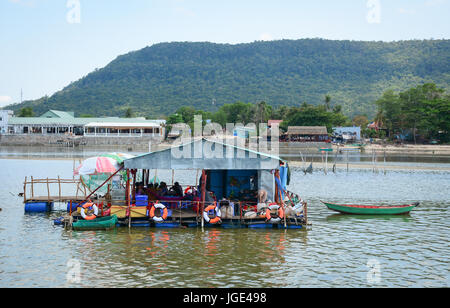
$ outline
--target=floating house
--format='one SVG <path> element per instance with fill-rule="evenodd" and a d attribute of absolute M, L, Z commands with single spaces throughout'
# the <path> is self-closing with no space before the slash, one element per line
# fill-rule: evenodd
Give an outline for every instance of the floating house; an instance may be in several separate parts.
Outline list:
<path fill-rule="evenodd" d="M 185 227 L 260 228 L 303 228 L 307 222 L 307 205 L 299 200 L 298 196 L 287 191 L 289 179 L 288 164 L 278 157 L 213 140 L 202 138 L 164 150 L 143 155 L 125 160 L 123 167 L 128 175 L 125 185 L 118 185 L 122 192 L 112 191 L 110 195 L 123 195 L 120 200 L 104 199 L 102 212 L 117 216 L 120 225 L 156 227 L 161 228 Z M 150 174 L 159 170 L 172 170 L 172 175 L 179 169 L 196 176 L 196 183 L 183 187 L 176 184 L 184 179 L 173 180 L 170 186 Z"/>

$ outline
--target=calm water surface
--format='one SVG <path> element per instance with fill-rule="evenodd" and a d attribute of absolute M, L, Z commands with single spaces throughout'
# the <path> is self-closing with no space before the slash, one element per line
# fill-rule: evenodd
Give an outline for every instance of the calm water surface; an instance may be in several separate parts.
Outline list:
<path fill-rule="evenodd" d="M 449 287 L 450 229 L 449 209 L 450 173 L 434 171 L 390 171 L 385 175 L 362 171 L 340 172 L 326 175 L 319 173 L 306 176 L 294 169 L 290 190 L 297 192 L 309 201 L 309 216 L 313 226 L 309 231 L 239 230 L 206 230 L 190 229 L 182 230 L 130 229 L 124 228 L 107 232 L 66 232 L 62 228 L 53 226 L 53 219 L 62 215 L 61 211 L 47 215 L 24 215 L 22 199 L 15 196 L 22 190 L 24 176 L 72 178 L 73 161 L 62 161 L 0 159 L 0 240 L 0 287 L 249 287 Z M 409 216 L 393 217 L 344 216 L 331 212 L 320 204 L 320 200 L 341 202 L 401 204 L 420 201 L 422 205 Z M 67 281 L 68 263 L 72 258 L 81 261 L 81 282 L 73 285 Z M 189 183 L 197 175 L 187 172 L 176 174 L 181 183 Z M 372 276 L 368 261 L 379 265 L 380 275 Z M 159 178 L 168 178 L 169 173 L 158 173 Z"/>

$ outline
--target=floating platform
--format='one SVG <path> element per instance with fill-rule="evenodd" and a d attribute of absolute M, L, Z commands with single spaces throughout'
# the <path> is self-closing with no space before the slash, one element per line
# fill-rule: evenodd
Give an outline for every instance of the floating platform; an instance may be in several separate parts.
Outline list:
<path fill-rule="evenodd" d="M 25 204 L 25 213 L 47 213 L 52 211 L 54 207 L 54 202 L 28 202 L 26 203 Z"/>

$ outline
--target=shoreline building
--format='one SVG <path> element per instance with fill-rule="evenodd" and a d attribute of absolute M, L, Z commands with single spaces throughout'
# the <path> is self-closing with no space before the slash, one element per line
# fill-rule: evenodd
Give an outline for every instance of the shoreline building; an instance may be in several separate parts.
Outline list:
<path fill-rule="evenodd" d="M 326 143 L 330 142 L 328 132 L 326 126 L 289 126 L 286 134 L 282 138 L 281 142 L 302 143 Z"/>
<path fill-rule="evenodd" d="M 336 142 L 345 143 L 353 142 L 357 142 L 361 141 L 361 127 L 357 127 L 355 126 L 353 127 L 334 127 L 333 130 L 333 138 Z"/>
<path fill-rule="evenodd" d="M 100 137 L 124 138 L 125 137 L 130 138 L 149 137 L 164 141 L 166 120 L 147 120 L 144 118 L 120 118 L 116 117 L 94 118 L 79 118 L 75 117 L 73 112 L 67 112 L 54 110 L 50 110 L 39 117 L 10 117 L 8 121 L 6 135 L 20 135 L 61 136 Z"/>
<path fill-rule="evenodd" d="M 9 119 L 14 116 L 12 115 L 14 114 L 13 111 L 9 110 L 0 110 L 0 134 L 6 134 L 8 130 L 8 127 Z"/>

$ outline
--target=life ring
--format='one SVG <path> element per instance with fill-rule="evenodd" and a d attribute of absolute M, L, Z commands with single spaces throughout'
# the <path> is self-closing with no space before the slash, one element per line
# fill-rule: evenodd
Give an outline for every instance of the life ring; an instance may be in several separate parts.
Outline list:
<path fill-rule="evenodd" d="M 81 211 L 81 215 L 84 220 L 88 220 L 88 221 L 97 219 L 98 213 L 98 207 L 93 203 L 87 203 L 83 205 Z M 87 215 L 87 211 L 89 212 L 90 209 L 93 209 L 93 213 L 91 215 Z"/>
<path fill-rule="evenodd" d="M 166 207 L 162 204 L 158 203 L 153 206 L 150 211 L 150 218 L 154 220 L 152 221 L 158 222 L 162 222 L 166 220 L 168 216 L 168 211 Z M 156 214 L 156 209 L 159 209 L 160 211 L 159 215 Z"/>
<path fill-rule="evenodd" d="M 218 206 L 214 205 L 211 205 L 205 209 L 203 215 L 204 219 L 207 223 L 214 224 L 221 222 L 221 212 Z M 209 215 L 212 211 L 214 214 L 214 218 L 210 218 Z"/>
<path fill-rule="evenodd" d="M 189 191 L 193 188 L 190 186 L 188 187 L 184 190 L 184 193 L 185 195 L 189 193 Z"/>
<path fill-rule="evenodd" d="M 282 207 L 275 203 L 271 203 L 266 211 L 266 218 L 269 223 L 280 223 L 281 221 L 284 217 L 284 211 Z M 276 216 L 275 216 L 271 213 L 274 211 L 276 211 Z"/>

